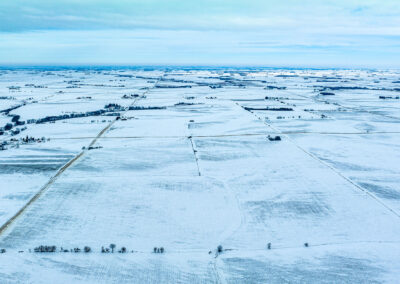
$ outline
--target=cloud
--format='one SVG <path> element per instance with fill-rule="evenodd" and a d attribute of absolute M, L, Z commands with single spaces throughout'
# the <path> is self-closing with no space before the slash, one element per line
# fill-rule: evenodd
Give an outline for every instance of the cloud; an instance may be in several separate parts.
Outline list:
<path fill-rule="evenodd" d="M 7 34 L 0 43 L 0 61 L 4 64 L 8 63 L 31 64 L 92 64 L 157 65 L 252 65 L 275 66 L 312 66 L 319 67 L 382 66 L 400 67 L 394 65 L 400 62 L 398 43 L 399 37 L 363 36 L 359 37 L 349 36 L 326 37 L 312 36 L 305 37 L 301 35 L 289 37 L 277 33 L 267 35 L 258 31 L 243 33 L 239 33 L 231 31 L 184 31 L 150 30 L 117 30 L 69 31 L 41 31 Z"/>
<path fill-rule="evenodd" d="M 327 65 L 331 64 L 350 65 L 392 65 L 399 61 L 400 27 L 400 7 L 397 0 L 285 0 L 192 0 L 121 0 L 117 1 L 93 0 L 0 0 L 0 63 L 64 63 L 173 64 L 259 64 L 265 65 L 300 64 Z"/>
<path fill-rule="evenodd" d="M 117 1 L 91 0 L 80 1 L 74 0 L 60 0 L 56 1 L 46 0 L 1 0 L 0 5 L 0 31 L 7 32 L 50 29 L 74 29 L 78 30 L 89 29 L 159 29 L 182 30 L 249 30 L 258 29 L 302 30 L 308 32 L 330 32 L 365 33 L 372 28 L 376 33 L 399 34 L 400 20 L 400 8 L 397 0 L 374 1 L 370 0 L 357 1 L 351 0 L 328 0 L 324 1 L 314 0 L 288 0 L 284 1 L 272 0 L 249 0 L 245 1 L 231 0 L 199 0 L 195 1 L 179 0 L 121 0 Z"/>

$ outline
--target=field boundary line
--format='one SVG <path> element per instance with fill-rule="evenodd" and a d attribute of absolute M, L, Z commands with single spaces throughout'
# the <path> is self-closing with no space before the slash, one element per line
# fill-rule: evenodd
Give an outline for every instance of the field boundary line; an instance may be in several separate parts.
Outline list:
<path fill-rule="evenodd" d="M 380 204 L 392 213 L 397 217 L 400 218 L 400 213 L 399 213 L 388 205 L 373 193 L 362 187 L 352 180 L 343 174 L 335 168 L 326 162 L 322 160 L 299 145 L 287 134 L 284 133 L 278 129 L 266 122 L 260 117 L 254 113 L 250 112 L 252 114 L 268 127 L 272 129 L 277 132 L 279 132 L 284 136 L 295 146 L 300 150 L 309 156 L 323 165 L 327 167 L 337 175 L 349 183 L 354 187 L 363 192 L 370 197 Z M 237 103 L 234 103 L 242 109 L 245 110 L 242 106 Z"/>
<path fill-rule="evenodd" d="M 42 186 L 40 190 L 21 208 L 9 219 L 0 227 L 0 238 L 10 226 L 38 199 L 46 192 L 64 172 L 84 155 L 88 151 L 89 147 L 93 146 L 101 136 L 109 130 L 117 120 L 116 118 L 111 122 L 107 126 L 103 128 L 91 142 L 88 147 L 83 150 L 73 158 L 70 160 L 59 169 L 57 171 L 44 186 Z M 148 93 L 157 84 L 158 80 L 153 87 L 147 90 L 142 94 L 144 95 Z M 137 102 L 137 99 L 135 99 L 131 106 Z M 130 110 L 128 110 L 123 113 L 125 113 Z"/>

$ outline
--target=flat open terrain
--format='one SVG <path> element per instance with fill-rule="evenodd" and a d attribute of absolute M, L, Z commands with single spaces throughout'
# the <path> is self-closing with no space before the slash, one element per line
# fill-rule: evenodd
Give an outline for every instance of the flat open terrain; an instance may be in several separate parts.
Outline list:
<path fill-rule="evenodd" d="M 400 72 L 364 70 L 199 70 L 65 69 L 61 70 L 0 70 L 0 250 L 0 283 L 344 283 L 396 283 L 400 275 Z M 40 245 L 56 247 L 55 252 L 34 252 Z M 164 252 L 154 252 L 154 248 L 162 248 Z M 90 247 L 90 252 L 83 252 L 85 246 Z M 116 245 L 113 253 L 110 244 Z"/>

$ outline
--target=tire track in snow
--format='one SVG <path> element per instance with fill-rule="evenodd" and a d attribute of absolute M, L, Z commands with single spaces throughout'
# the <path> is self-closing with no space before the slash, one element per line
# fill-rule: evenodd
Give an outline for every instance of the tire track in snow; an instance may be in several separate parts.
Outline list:
<path fill-rule="evenodd" d="M 239 212 L 240 218 L 239 222 L 237 222 L 233 223 L 230 227 L 228 227 L 226 231 L 222 233 L 221 240 L 219 241 L 220 245 L 236 233 L 242 226 L 246 221 L 245 216 L 243 213 L 241 205 L 236 193 L 231 190 L 230 189 L 227 185 L 225 181 L 218 179 L 212 178 L 222 183 L 225 190 L 225 191 L 229 191 L 231 202 L 232 202 L 236 203 L 238 214 Z M 227 280 L 226 280 L 223 272 L 219 269 L 218 262 L 219 258 L 217 253 L 216 255 L 212 261 L 211 261 L 214 273 L 216 277 L 218 283 L 222 283 L 223 284 L 227 283 Z"/>
<path fill-rule="evenodd" d="M 213 269 L 215 273 L 217 280 L 217 282 L 222 284 L 226 284 L 227 282 L 224 275 L 220 270 L 218 267 L 218 257 L 215 257 L 214 261 L 213 262 Z"/>
<path fill-rule="evenodd" d="M 229 192 L 231 201 L 231 203 L 236 203 L 236 204 L 238 215 L 240 215 L 238 219 L 241 219 L 238 221 L 233 223 L 221 236 L 221 238 L 219 242 L 221 244 L 234 235 L 242 226 L 242 225 L 246 223 L 246 219 L 245 214 L 244 214 L 238 197 L 236 193 L 231 190 L 226 183 L 226 182 L 219 179 L 215 179 L 218 181 L 222 183 L 224 187 L 225 190 Z"/>

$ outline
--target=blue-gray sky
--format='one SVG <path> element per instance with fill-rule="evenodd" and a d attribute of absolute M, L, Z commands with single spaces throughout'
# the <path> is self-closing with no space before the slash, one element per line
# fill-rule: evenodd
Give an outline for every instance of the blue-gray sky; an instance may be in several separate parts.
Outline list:
<path fill-rule="evenodd" d="M 0 64 L 63 64 L 186 65 L 251 65 L 274 66 L 335 67 L 400 67 L 400 0 L 239 0 L 65 0 L 0 0 Z"/>

